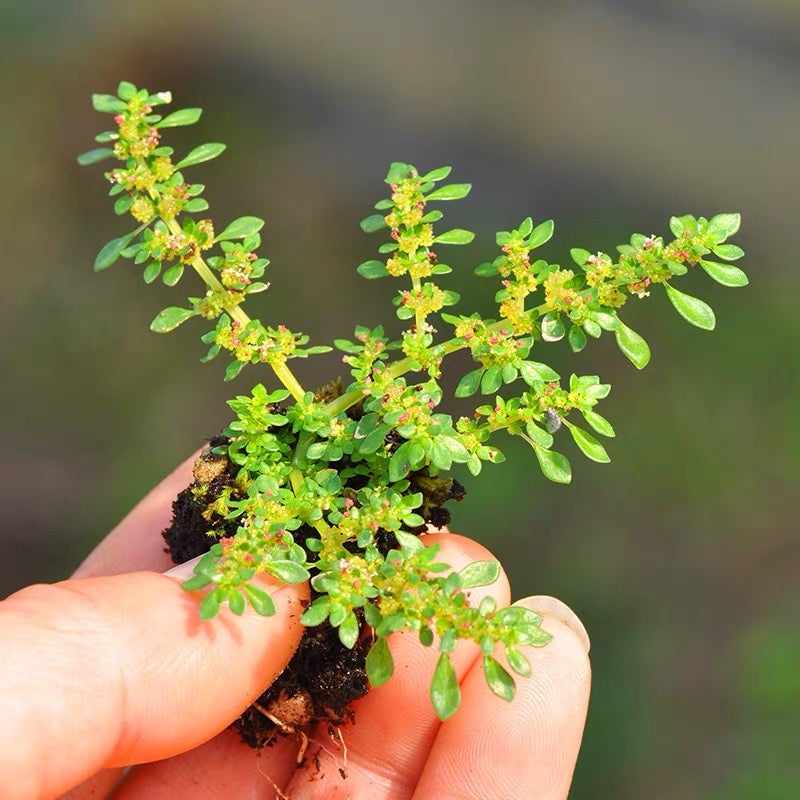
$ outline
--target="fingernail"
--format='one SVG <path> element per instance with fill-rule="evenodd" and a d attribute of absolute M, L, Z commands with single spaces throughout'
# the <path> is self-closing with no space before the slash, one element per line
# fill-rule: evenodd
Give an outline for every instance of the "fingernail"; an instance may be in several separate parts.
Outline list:
<path fill-rule="evenodd" d="M 176 579 L 182 582 L 191 578 L 194 574 L 194 567 L 202 557 L 202 555 L 178 565 L 163 573 L 165 575 Z"/>
<path fill-rule="evenodd" d="M 562 601 L 554 597 L 543 595 L 526 597 L 516 602 L 512 605 L 522 605 L 542 615 L 557 619 L 567 625 L 577 636 L 589 654 L 590 649 L 590 639 L 585 627 L 573 610 Z"/>

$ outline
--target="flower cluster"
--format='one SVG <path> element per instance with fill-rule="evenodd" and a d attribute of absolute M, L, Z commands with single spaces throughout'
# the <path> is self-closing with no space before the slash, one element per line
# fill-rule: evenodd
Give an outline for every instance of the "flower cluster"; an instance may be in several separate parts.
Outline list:
<path fill-rule="evenodd" d="M 275 613 L 270 595 L 249 582 L 261 570 L 290 583 L 310 580 L 313 600 L 301 619 L 308 626 L 331 625 L 346 648 L 354 648 L 367 628 L 373 643 L 365 662 L 372 686 L 388 681 L 394 668 L 386 637 L 403 628 L 415 631 L 423 644 L 441 651 L 430 694 L 441 719 L 455 712 L 460 692 L 449 656 L 458 639 L 468 638 L 480 644 L 488 686 L 506 700 L 515 693 L 512 672 L 526 676 L 531 668 L 518 646 L 546 643 L 538 615 L 520 608 L 497 609 L 490 598 L 473 608 L 465 590 L 494 582 L 500 570 L 497 562 L 478 562 L 456 573 L 437 561 L 437 546 L 423 546 L 418 534 L 448 522 L 447 500 L 460 499 L 464 491 L 448 472 L 461 463 L 475 476 L 485 464 L 504 460 L 496 440 L 503 435 L 519 436 L 532 446 L 544 477 L 565 484 L 572 478 L 568 458 L 552 448 L 565 429 L 580 452 L 595 462 L 608 462 L 609 456 L 594 434 L 613 438 L 614 427 L 594 409 L 611 389 L 595 375 L 561 377 L 539 354 L 550 343 L 566 338 L 576 353 L 605 331 L 613 332 L 622 353 L 641 369 L 649 359 L 648 344 L 617 315 L 629 296 L 646 297 L 659 285 L 682 317 L 702 329 L 714 328 L 714 314 L 703 301 L 675 289 L 671 281 L 697 264 L 723 286 L 744 286 L 747 276 L 733 264 L 744 252 L 725 241 L 739 229 L 738 214 L 671 218 L 672 242 L 636 233 L 613 260 L 608 254 L 572 249 L 578 272 L 530 256 L 553 235 L 553 222 L 524 219 L 517 229 L 497 233 L 498 257 L 475 268 L 479 276 L 498 276 L 498 319 L 443 311 L 459 302 L 459 294 L 436 283 L 453 270 L 436 256 L 439 246 L 469 244 L 475 235 L 464 229 L 437 230 L 443 213 L 430 205 L 466 197 L 470 184 L 440 184 L 450 174 L 450 166 L 422 173 L 408 163 L 393 163 L 386 178 L 390 193 L 360 225 L 365 232 L 387 231 L 377 259 L 365 261 L 357 269 L 367 279 L 390 277 L 407 282 L 395 295 L 396 314 L 408 327 L 392 342 L 382 326 L 356 328 L 353 339 L 334 340 L 352 377 L 345 389 L 338 380 L 315 393 L 304 390 L 287 366 L 288 360 L 328 351 L 328 347 L 307 347 L 307 336 L 248 317 L 241 305 L 248 295 L 268 289 L 262 279 L 269 261 L 257 255 L 263 219 L 242 216 L 217 233 L 213 221 L 187 216 L 208 210 L 201 185 L 186 182 L 182 170 L 220 155 L 225 145 L 203 144 L 175 163 L 160 139 L 162 129 L 197 122 L 200 109 L 184 109 L 161 118 L 152 108 L 171 99 L 122 82 L 116 95 L 94 95 L 94 108 L 113 114 L 116 128 L 96 138 L 112 145 L 82 155 L 81 164 L 114 157 L 124 164 L 108 173 L 117 214 L 130 213 L 140 226 L 103 247 L 94 266 L 103 270 L 122 256 L 144 266 L 144 280 L 176 285 L 187 267 L 199 274 L 206 291 L 183 307 L 168 307 L 153 320 L 152 330 L 165 333 L 194 316 L 216 322 L 204 335 L 208 361 L 224 350 L 233 356 L 225 377 L 233 379 L 247 363 L 267 363 L 284 388 L 269 392 L 261 383 L 229 402 L 235 416 L 191 490 L 208 523 L 210 549 L 185 585 L 190 590 L 206 589 L 201 615 L 212 618 L 225 603 L 237 615 L 250 603 L 261 614 Z M 474 366 L 457 382 L 456 397 L 489 396 L 458 421 L 442 409 L 445 399 L 440 379 L 447 357 L 458 350 L 470 355 Z M 510 673 L 492 654 L 501 644 Z M 438 333 L 443 326 L 453 327 L 449 338 Z"/>

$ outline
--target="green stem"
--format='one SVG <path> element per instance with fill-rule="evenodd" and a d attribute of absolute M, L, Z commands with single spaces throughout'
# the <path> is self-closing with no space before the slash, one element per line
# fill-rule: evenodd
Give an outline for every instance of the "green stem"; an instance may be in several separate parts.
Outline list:
<path fill-rule="evenodd" d="M 302 386 L 289 368 L 285 363 L 269 364 L 278 379 L 297 401 L 301 400 L 305 395 L 305 391 Z M 216 292 L 226 292 L 225 288 L 199 253 L 193 256 L 190 262 L 192 267 L 210 290 Z M 235 321 L 243 327 L 252 321 L 250 317 L 238 304 L 226 310 Z M 159 216 L 173 235 L 179 236 L 184 233 L 176 218 L 166 219 L 160 215 Z M 150 187 L 148 192 L 152 200 L 157 204 L 159 199 L 159 193 L 154 187 Z M 136 159 L 140 165 L 147 168 L 146 164 L 143 159 Z"/>
<path fill-rule="evenodd" d="M 357 403 L 365 396 L 363 391 L 356 389 L 345 393 L 327 404 L 325 408 L 326 412 L 333 416 L 343 412 Z M 467 347 L 463 337 L 455 337 L 437 346 L 444 357 Z M 395 362 L 386 368 L 388 376 L 393 379 L 409 371 L 412 358 L 406 357 Z M 496 331 L 509 324 L 505 319 L 486 326 L 488 331 Z M 532 309 L 528 313 L 539 316 L 547 310 L 547 306 L 543 304 Z"/>

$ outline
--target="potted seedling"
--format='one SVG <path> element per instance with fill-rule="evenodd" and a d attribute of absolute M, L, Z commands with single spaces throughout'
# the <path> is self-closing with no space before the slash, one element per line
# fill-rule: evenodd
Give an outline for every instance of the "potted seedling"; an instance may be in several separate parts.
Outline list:
<path fill-rule="evenodd" d="M 163 334 L 190 320 L 202 322 L 207 362 L 224 355 L 226 381 L 250 365 L 266 365 L 252 390 L 229 401 L 234 419 L 203 451 L 194 465 L 194 481 L 175 499 L 173 521 L 164 538 L 176 563 L 204 554 L 184 588 L 204 593 L 199 614 L 206 620 L 226 609 L 240 615 L 249 603 L 260 615 L 275 613 L 270 593 L 250 581 L 260 571 L 289 583 L 311 582 L 311 601 L 301 617 L 306 629 L 296 654 L 281 676 L 237 722 L 244 739 L 255 748 L 321 719 L 338 726 L 350 716 L 349 702 L 391 679 L 394 665 L 386 637 L 403 629 L 415 632 L 423 645 L 440 651 L 429 689 L 432 703 L 442 721 L 457 710 L 461 694 L 449 654 L 461 638 L 478 643 L 489 690 L 512 701 L 516 676 L 529 677 L 530 666 L 519 645 L 543 646 L 550 640 L 537 614 L 522 607 L 497 608 L 490 597 L 473 606 L 467 590 L 494 582 L 500 571 L 496 561 L 474 562 L 456 573 L 437 559 L 438 545 L 424 546 L 419 534 L 449 523 L 448 502 L 462 498 L 465 489 L 449 473 L 463 463 L 472 476 L 503 460 L 502 439 L 515 435 L 527 442 L 545 479 L 569 483 L 572 467 L 561 451 L 568 443 L 594 462 L 610 461 L 600 437 L 614 437 L 612 424 L 596 410 L 611 388 L 596 375 L 560 375 L 546 363 L 548 344 L 564 340 L 578 353 L 590 339 L 612 334 L 623 354 L 640 370 L 651 357 L 646 341 L 620 319 L 624 304 L 663 292 L 682 318 L 705 331 L 715 328 L 714 312 L 705 302 L 674 287 L 682 275 L 698 267 L 724 286 L 745 286 L 747 276 L 733 264 L 744 252 L 728 240 L 739 229 L 739 214 L 671 217 L 669 237 L 636 234 L 613 255 L 573 248 L 569 267 L 552 264 L 534 254 L 553 235 L 553 222 L 524 219 L 515 228 L 497 233 L 498 256 L 474 269 L 495 297 L 497 308 L 491 319 L 461 310 L 446 261 L 447 248 L 471 243 L 471 231 L 443 226 L 440 205 L 466 197 L 470 184 L 448 182 L 450 166 L 424 172 L 407 163 L 393 163 L 385 179 L 389 194 L 360 225 L 365 232 L 383 234 L 378 255 L 357 267 L 363 278 L 398 281 L 393 310 L 405 329 L 393 339 L 374 318 L 332 345 L 343 353 L 343 373 L 321 388 L 303 387 L 290 368 L 291 361 L 331 351 L 279 322 L 263 323 L 243 308 L 249 296 L 266 291 L 269 261 L 258 254 L 264 221 L 247 215 L 222 226 L 209 217 L 203 186 L 186 176 L 191 167 L 221 155 L 224 144 L 204 143 L 180 157 L 161 138 L 169 128 L 197 123 L 198 107 L 159 114 L 170 93 L 152 94 L 123 81 L 115 95 L 93 95 L 94 109 L 112 115 L 113 123 L 95 138 L 101 146 L 80 156 L 82 165 L 115 158 L 107 176 L 116 214 L 135 220 L 135 227 L 102 247 L 94 268 L 103 271 L 121 258 L 131 260 L 146 281 L 176 286 L 188 272 L 201 281 L 188 300 L 157 313 L 150 329 Z M 472 415 L 452 417 L 440 378 L 458 351 L 474 362 L 458 380 L 454 396 L 475 400 Z"/>

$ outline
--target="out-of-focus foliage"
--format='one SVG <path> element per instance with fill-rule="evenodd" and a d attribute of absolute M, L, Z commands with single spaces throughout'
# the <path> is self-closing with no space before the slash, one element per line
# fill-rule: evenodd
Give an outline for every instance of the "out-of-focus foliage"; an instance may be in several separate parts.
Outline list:
<path fill-rule="evenodd" d="M 280 278 L 258 309 L 265 322 L 272 302 L 288 324 L 300 324 L 316 341 L 346 336 L 374 300 L 382 308 L 383 290 L 354 273 L 374 247 L 358 228 L 387 162 L 399 158 L 422 164 L 453 163 L 478 189 L 453 224 L 475 229 L 490 258 L 494 232 L 510 217 L 558 218 L 559 240 L 607 250 L 630 230 L 658 231 L 666 214 L 742 210 L 750 288 L 713 298 L 721 333 L 711 336 L 678 323 L 666 301 L 647 304 L 630 324 L 647 337 L 655 358 L 641 375 L 610 345 L 592 347 L 591 368 L 615 386 L 605 408 L 617 431 L 609 466 L 580 465 L 569 489 L 547 484 L 509 440 L 507 459 L 455 509 L 455 528 L 480 536 L 508 566 L 515 594 L 556 593 L 581 613 L 593 638 L 594 695 L 573 797 L 740 800 L 794 797 L 800 776 L 790 756 L 798 707 L 798 482 L 800 467 L 798 325 L 791 285 L 795 265 L 800 5 L 784 1 L 667 0 L 658 4 L 607 0 L 545 4 L 470 0 L 384 4 L 353 0 L 315 5 L 313 13 L 276 1 L 177 4 L 5 1 L 0 36 L 0 85 L 6 99 L 0 135 L 4 189 L 0 196 L 4 256 L 0 316 L 3 440 L 0 582 L 4 593 L 30 581 L 61 578 L 155 481 L 225 423 L 228 390 L 196 361 L 193 331 L 158 339 L 141 322 L 172 301 L 135 275 L 91 274 L 97 243 L 120 233 L 92 174 L 73 163 L 97 124 L 85 96 L 98 89 L 112 91 L 120 74 L 144 85 L 171 87 L 186 105 L 204 105 L 203 135 L 230 145 L 225 160 L 206 167 L 213 206 L 231 218 L 250 212 L 267 218 L 263 237 Z M 332 306 L 308 318 L 307 310 L 323 294 Z M 555 241 L 543 257 L 569 264 Z M 309 385 L 332 377 L 306 371 L 300 377 Z M 243 376 L 234 389 L 247 392 L 254 380 Z M 404 35 L 409 17 L 419 19 L 412 36 Z M 535 552 L 536 574 L 525 565 Z"/>

